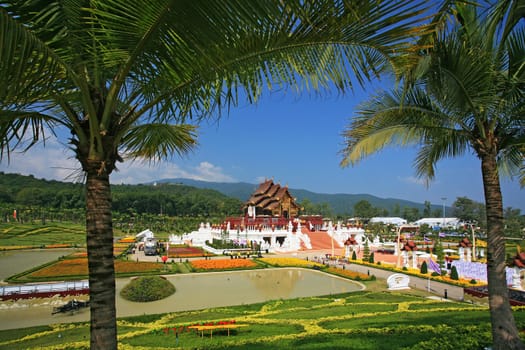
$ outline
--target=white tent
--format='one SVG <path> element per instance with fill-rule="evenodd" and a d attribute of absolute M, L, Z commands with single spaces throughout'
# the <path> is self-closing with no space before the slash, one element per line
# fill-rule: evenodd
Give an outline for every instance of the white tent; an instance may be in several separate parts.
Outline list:
<path fill-rule="evenodd" d="M 144 240 L 148 238 L 153 238 L 154 236 L 154 234 L 151 230 L 147 229 L 141 232 L 136 235 L 136 238 L 140 240 Z"/>

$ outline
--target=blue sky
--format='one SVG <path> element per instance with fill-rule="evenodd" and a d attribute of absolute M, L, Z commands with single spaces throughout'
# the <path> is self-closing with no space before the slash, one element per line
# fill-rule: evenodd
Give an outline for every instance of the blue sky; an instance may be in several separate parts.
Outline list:
<path fill-rule="evenodd" d="M 111 181 L 115 184 L 134 184 L 154 181 L 159 179 L 179 177 L 221 182 L 246 182 L 256 184 L 267 178 L 271 178 L 277 183 L 298 189 L 304 189 L 320 193 L 370 194 L 383 198 L 399 198 L 421 203 L 428 200 L 433 204 L 450 206 L 459 197 L 467 197 L 479 202 L 484 202 L 479 161 L 471 155 L 438 163 L 436 178 L 427 189 L 421 180 L 416 178 L 413 166 L 414 149 L 398 148 L 389 148 L 364 160 L 353 167 L 343 168 L 339 166 L 343 144 L 342 132 L 358 104 L 366 98 L 366 93 L 359 91 L 343 96 L 335 94 L 319 96 L 304 94 L 299 97 L 289 92 L 275 92 L 271 95 L 266 94 L 257 105 L 242 105 L 234 109 L 218 122 L 204 124 L 199 127 L 199 147 L 190 154 L 154 165 L 145 164 L 137 161 L 119 165 L 119 172 L 112 174 Z M 14 154 L 9 165 L 4 159 L 0 165 L 0 171 L 34 176 L 40 178 L 70 181 L 68 177 L 78 166 L 64 146 L 66 140 L 48 139 L 45 148 L 36 148 L 23 155 Z M 524 192 L 516 180 L 502 180 L 502 188 L 505 207 L 519 208 L 525 213 L 525 199 Z"/>

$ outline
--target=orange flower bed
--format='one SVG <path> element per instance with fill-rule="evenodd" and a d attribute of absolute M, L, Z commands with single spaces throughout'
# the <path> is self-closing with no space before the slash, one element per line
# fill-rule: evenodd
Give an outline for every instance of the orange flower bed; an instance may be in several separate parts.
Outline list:
<path fill-rule="evenodd" d="M 366 274 L 348 270 L 339 269 L 339 268 L 330 267 L 325 270 L 328 272 L 337 275 L 349 278 L 355 280 L 360 280 L 364 281 L 373 279 L 373 277 Z"/>
<path fill-rule="evenodd" d="M 83 251 L 84 252 L 76 252 L 69 255 L 69 257 L 87 257 L 87 252 Z"/>
<path fill-rule="evenodd" d="M 71 244 L 48 244 L 50 245 L 45 245 L 45 248 L 51 249 L 56 248 L 67 248 L 71 247 Z"/>
<path fill-rule="evenodd" d="M 252 268 L 258 265 L 250 259 L 213 259 L 211 260 L 197 260 L 191 261 L 191 265 L 196 269 L 209 270 L 236 269 L 239 268 Z"/>
<path fill-rule="evenodd" d="M 88 271 L 87 258 L 74 258 L 68 259 L 61 260 L 51 265 L 45 267 L 30 274 L 31 277 L 56 277 L 79 276 L 88 275 Z M 155 272 L 162 270 L 162 264 L 154 262 L 146 262 L 124 261 L 117 260 L 114 263 L 116 273 L 130 273 Z"/>
<path fill-rule="evenodd" d="M 72 259 L 67 259 L 61 260 L 53 264 L 33 272 L 29 275 L 32 277 L 45 277 L 62 276 L 66 276 L 87 275 L 88 273 L 87 258 L 74 258 Z"/>

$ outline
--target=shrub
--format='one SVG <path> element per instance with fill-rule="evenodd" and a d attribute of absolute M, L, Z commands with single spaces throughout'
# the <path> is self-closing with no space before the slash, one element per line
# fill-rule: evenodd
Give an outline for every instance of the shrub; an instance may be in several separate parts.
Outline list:
<path fill-rule="evenodd" d="M 459 276 L 457 271 L 456 266 L 452 266 L 451 270 L 450 277 L 452 280 L 459 280 Z"/>
<path fill-rule="evenodd" d="M 353 250 L 351 259 L 353 260 L 357 260 L 356 252 L 354 251 Z"/>
<path fill-rule="evenodd" d="M 421 263 L 420 272 L 422 274 L 427 274 L 428 272 L 428 267 L 426 261 L 423 261 L 422 265 Z"/>
<path fill-rule="evenodd" d="M 470 282 L 470 284 L 477 284 L 477 281 L 475 279 L 471 279 Z"/>
<path fill-rule="evenodd" d="M 132 281 L 123 288 L 120 294 L 126 300 L 137 302 L 149 302 L 163 299 L 175 293 L 175 288 L 172 283 L 171 283 L 164 278 L 159 276 L 143 276 L 132 280 Z"/>
<path fill-rule="evenodd" d="M 440 274 L 436 272 L 432 272 L 431 276 L 436 277 L 436 276 L 440 276 Z"/>
<path fill-rule="evenodd" d="M 369 261 L 370 263 L 374 263 L 374 252 L 372 252 L 369 257 Z"/>

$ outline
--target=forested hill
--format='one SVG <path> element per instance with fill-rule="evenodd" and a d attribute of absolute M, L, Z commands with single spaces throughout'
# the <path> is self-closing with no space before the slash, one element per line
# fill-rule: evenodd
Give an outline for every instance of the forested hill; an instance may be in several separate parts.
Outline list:
<path fill-rule="evenodd" d="M 114 211 L 122 213 L 153 214 L 162 214 L 172 216 L 204 216 L 221 217 L 241 214 L 242 201 L 211 189 L 205 189 L 179 184 L 159 184 L 155 185 L 112 185 L 113 207 Z M 38 179 L 34 177 L 0 172 L 0 206 L 5 210 L 22 209 L 30 207 L 43 207 L 47 209 L 74 209 L 85 210 L 84 184 Z"/>
<path fill-rule="evenodd" d="M 384 209 L 390 213 L 394 213 L 396 209 L 411 208 L 416 208 L 421 211 L 424 209 L 424 203 L 418 203 L 401 199 L 387 198 L 382 198 L 366 194 L 329 194 L 315 193 L 307 190 L 290 188 L 289 191 L 297 200 L 300 203 L 307 200 L 316 205 L 327 204 L 335 214 L 345 214 L 350 215 L 353 213 L 355 204 L 364 200 L 368 202 L 374 207 Z M 228 196 L 236 198 L 242 201 L 246 201 L 258 186 L 258 184 L 252 184 L 243 182 L 231 183 L 211 182 L 180 178 L 173 179 L 162 179 L 155 182 L 160 183 L 174 183 L 192 186 L 199 188 L 206 188 L 218 191 Z M 441 205 L 431 205 L 431 210 L 441 210 Z"/>
<path fill-rule="evenodd" d="M 259 184 L 209 182 L 186 179 L 162 179 L 148 184 L 134 185 L 112 185 L 113 205 L 114 211 L 122 213 L 137 213 L 162 214 L 172 216 L 206 216 L 221 217 L 240 214 L 242 203 L 247 200 Z M 34 177 L 0 172 L 0 205 L 5 208 L 37 206 L 55 209 L 84 209 L 85 205 L 83 184 L 40 179 Z M 317 214 L 350 216 L 354 211 L 354 206 L 361 201 L 365 201 L 387 213 L 394 213 L 405 208 L 413 208 L 420 211 L 424 210 L 424 204 L 399 199 L 381 198 L 365 194 L 322 194 L 300 189 L 290 189 L 291 193 L 301 205 Z M 440 210 L 440 205 L 434 205 L 431 210 Z"/>

